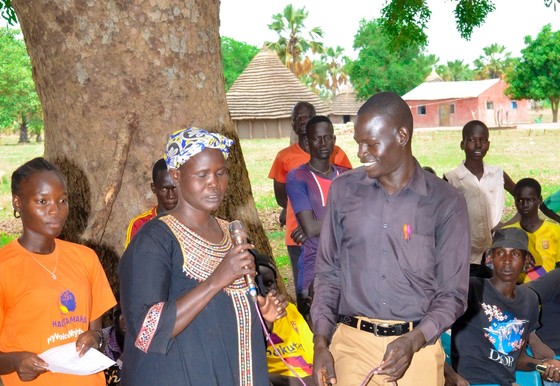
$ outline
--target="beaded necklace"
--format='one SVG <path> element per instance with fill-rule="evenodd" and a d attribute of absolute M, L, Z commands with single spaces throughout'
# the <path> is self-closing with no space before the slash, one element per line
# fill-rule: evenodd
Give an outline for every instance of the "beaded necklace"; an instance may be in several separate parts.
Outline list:
<path fill-rule="evenodd" d="M 180 244 L 184 260 L 183 271 L 186 276 L 201 282 L 207 279 L 214 271 L 227 253 L 233 246 L 228 230 L 229 222 L 216 218 L 224 236 L 218 244 L 211 243 L 200 236 L 171 215 L 167 215 L 159 219 L 167 224 Z M 238 357 L 240 381 L 240 386 L 251 386 L 253 382 L 252 370 L 251 319 L 251 309 L 252 305 L 248 297 L 248 288 L 244 278 L 239 278 L 223 290 L 231 297 L 236 316 L 239 352 Z"/>

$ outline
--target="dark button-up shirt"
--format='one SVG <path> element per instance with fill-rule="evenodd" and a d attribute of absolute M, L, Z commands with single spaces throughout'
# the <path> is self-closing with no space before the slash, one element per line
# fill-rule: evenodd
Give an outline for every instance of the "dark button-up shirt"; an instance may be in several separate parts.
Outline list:
<path fill-rule="evenodd" d="M 468 289 L 470 243 L 467 207 L 463 195 L 450 184 L 424 171 L 416 161 L 415 169 L 407 187 L 389 196 L 376 179 L 369 178 L 363 167 L 341 175 L 332 182 L 317 256 L 314 287 L 315 291 L 311 311 L 315 334 L 325 336 L 330 340 L 335 329 L 337 314 L 392 320 L 420 321 L 419 327 L 428 343 L 432 343 L 465 311 Z"/>

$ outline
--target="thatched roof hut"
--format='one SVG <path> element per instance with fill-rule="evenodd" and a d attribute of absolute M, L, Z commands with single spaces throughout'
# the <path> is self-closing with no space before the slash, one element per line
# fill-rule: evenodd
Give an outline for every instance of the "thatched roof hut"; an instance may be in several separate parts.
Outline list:
<path fill-rule="evenodd" d="M 318 114 L 329 115 L 331 111 L 327 104 L 311 91 L 281 62 L 276 53 L 264 47 L 253 59 L 231 87 L 226 96 L 231 116 L 240 138 L 270 138 L 289 137 L 292 131 L 290 117 L 293 106 L 300 101 L 306 101 L 314 105 Z"/>
<path fill-rule="evenodd" d="M 364 101 L 358 99 L 356 94 L 353 89 L 348 89 L 337 94 L 333 99 L 330 106 L 332 111 L 331 119 L 333 123 L 347 123 L 351 121 L 354 122 L 358 111 L 364 102 Z"/>

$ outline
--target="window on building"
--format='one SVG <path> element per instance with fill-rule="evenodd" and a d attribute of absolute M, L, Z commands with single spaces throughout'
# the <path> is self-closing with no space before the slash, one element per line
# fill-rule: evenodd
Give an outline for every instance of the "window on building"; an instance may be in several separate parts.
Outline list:
<path fill-rule="evenodd" d="M 450 104 L 450 114 L 454 114 L 455 112 L 455 104 Z"/>
<path fill-rule="evenodd" d="M 421 105 L 417 107 L 417 114 L 420 115 L 426 115 L 426 107 L 425 105 Z"/>
<path fill-rule="evenodd" d="M 515 108 L 516 110 L 518 106 L 517 105 L 517 101 L 511 101 L 511 108 L 515 110 Z"/>
<path fill-rule="evenodd" d="M 494 106 L 493 101 L 488 101 L 487 100 L 486 105 L 487 110 L 493 110 L 494 108 Z"/>

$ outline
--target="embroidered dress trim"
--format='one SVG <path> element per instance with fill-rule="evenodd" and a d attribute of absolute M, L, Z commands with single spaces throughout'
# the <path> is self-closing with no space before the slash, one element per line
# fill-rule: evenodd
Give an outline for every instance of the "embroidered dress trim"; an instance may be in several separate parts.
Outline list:
<path fill-rule="evenodd" d="M 164 304 L 164 302 L 160 302 L 152 306 L 148 312 L 145 318 L 142 326 L 135 342 L 135 346 L 144 352 L 148 351 L 150 344 L 156 331 Z"/>
<path fill-rule="evenodd" d="M 167 215 L 159 219 L 166 223 L 177 239 L 181 248 L 184 260 L 183 271 L 188 277 L 201 282 L 207 279 L 214 271 L 227 253 L 233 246 L 228 229 L 229 222 L 221 219 L 216 219 L 224 235 L 220 243 L 216 244 L 207 241 L 191 230 L 171 215 Z M 239 278 L 223 290 L 231 297 L 235 312 L 238 330 L 238 355 L 240 386 L 249 386 L 253 385 L 252 362 L 252 350 L 251 333 L 252 329 L 251 316 L 251 310 L 252 304 L 247 296 L 248 288 L 244 278 Z"/>

